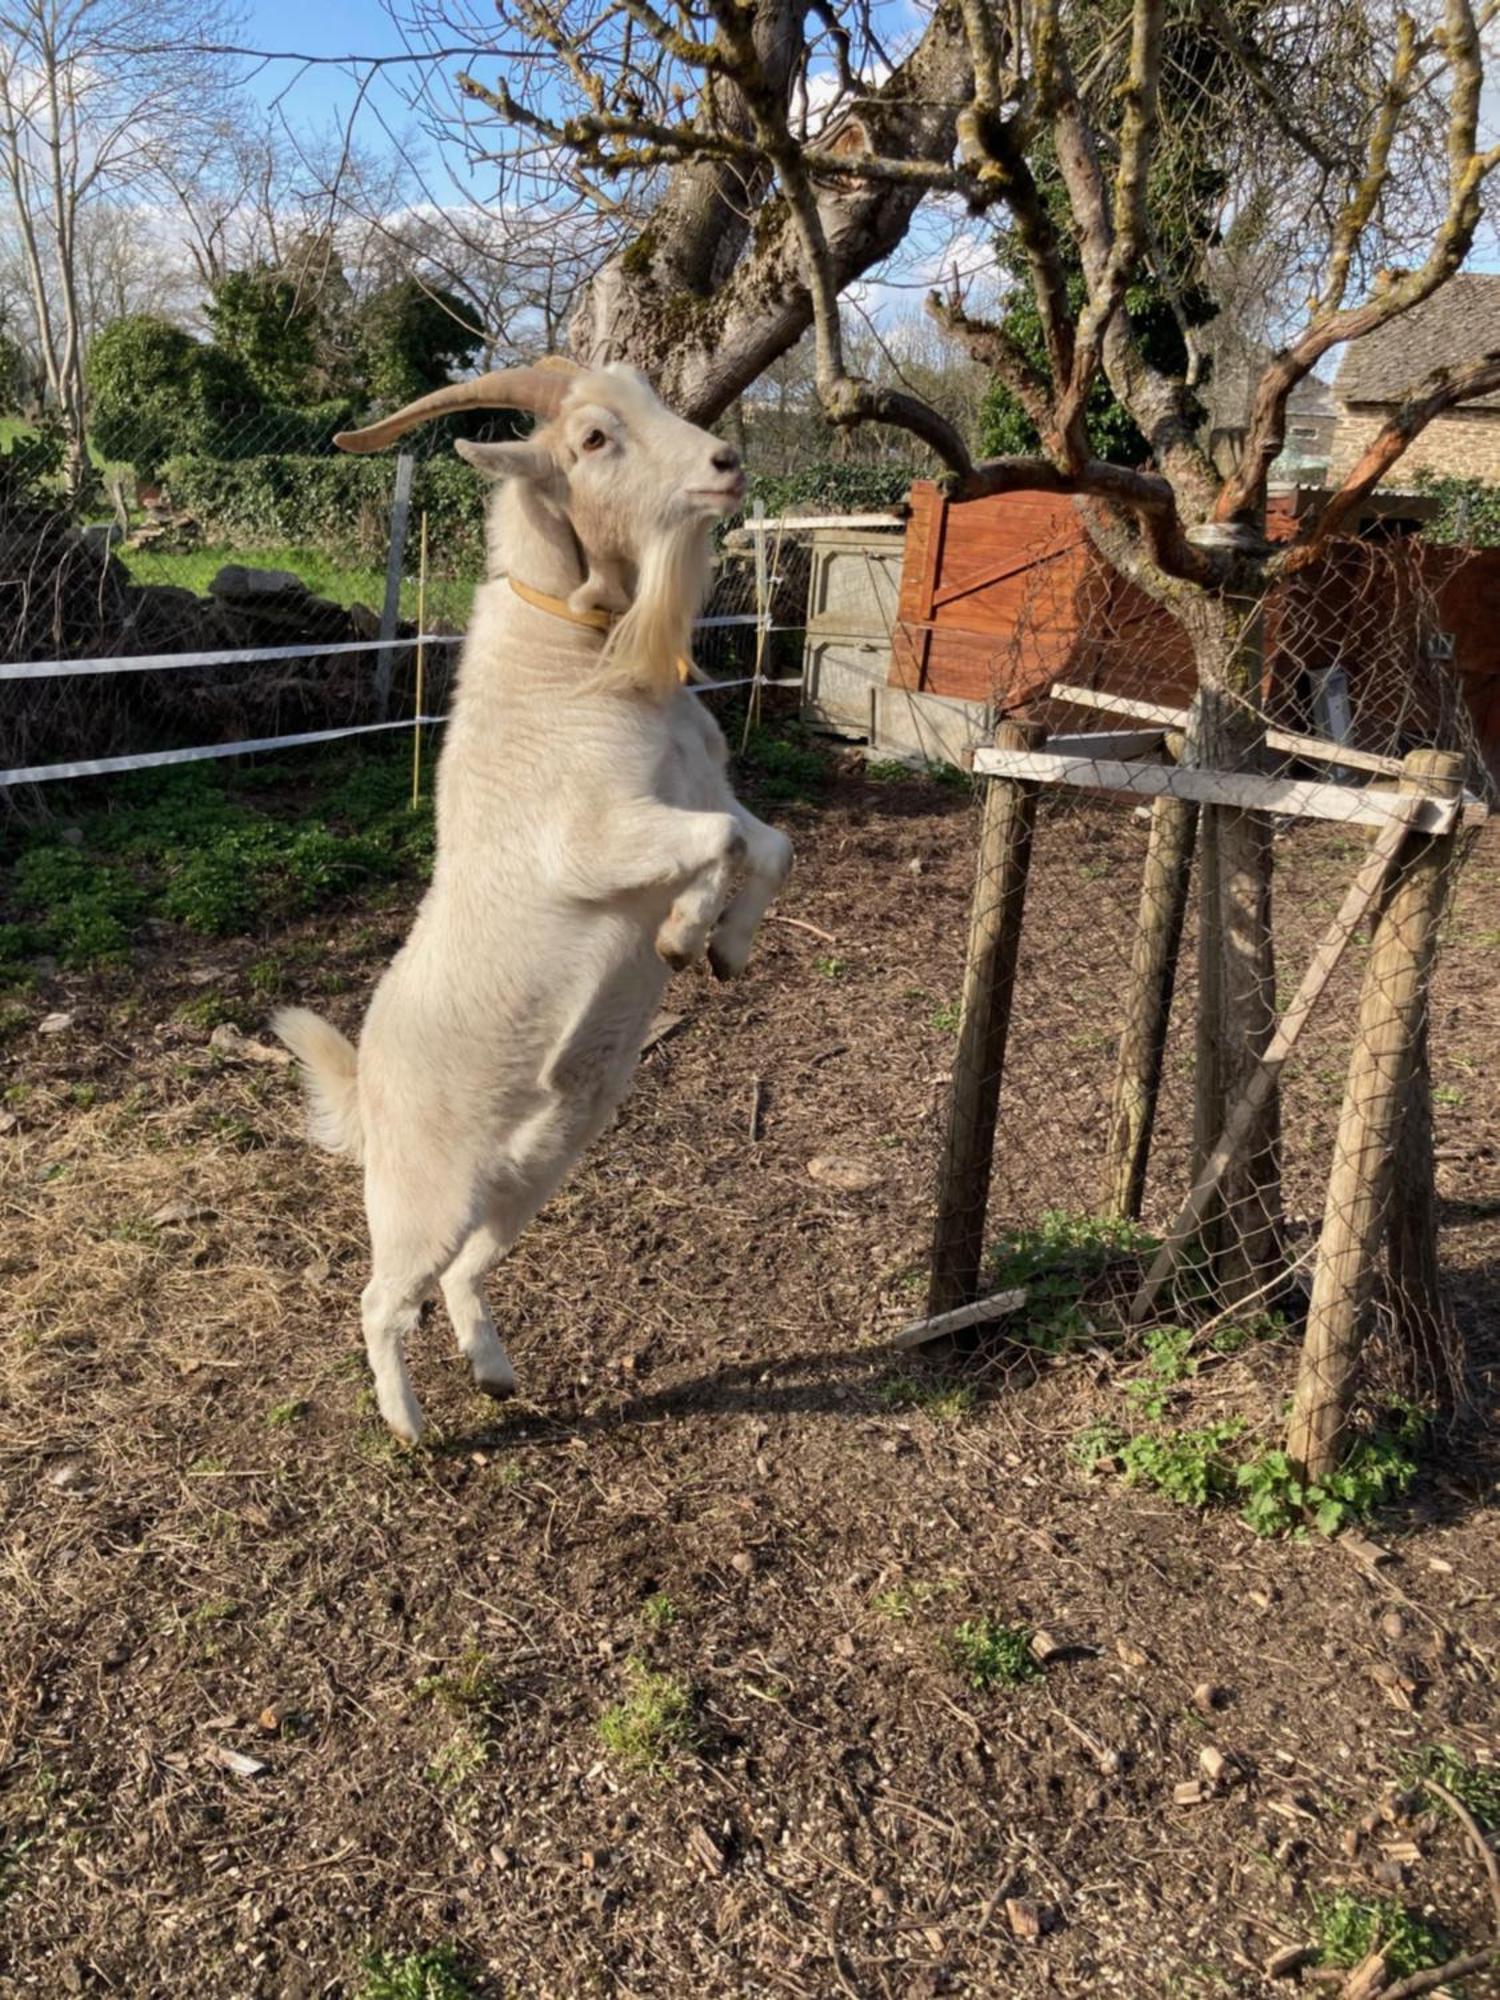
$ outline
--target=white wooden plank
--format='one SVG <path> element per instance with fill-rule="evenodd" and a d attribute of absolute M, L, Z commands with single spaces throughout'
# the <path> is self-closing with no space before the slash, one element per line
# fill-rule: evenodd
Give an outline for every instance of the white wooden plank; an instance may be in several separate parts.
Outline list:
<path fill-rule="evenodd" d="M 1323 819 L 1341 823 L 1381 826 L 1405 815 L 1405 802 L 1398 793 L 1247 773 L 1226 773 L 1191 767 L 1106 761 L 990 748 L 975 751 L 974 770 L 979 775 L 1008 777 L 1141 796 L 1168 796 L 1291 817 Z M 1447 801 L 1425 800 L 1415 824 L 1429 832 L 1443 832 L 1452 824 L 1459 807 Z"/>
<path fill-rule="evenodd" d="M 1157 729 L 1131 731 L 1113 731 L 1054 736 L 1048 739 L 1046 746 L 1049 754 L 1082 758 L 1126 759 L 1147 754 L 1162 747 L 1165 731 Z"/>
<path fill-rule="evenodd" d="M 1092 708 L 1173 729 L 1185 729 L 1189 719 L 1189 710 L 1123 696 L 1104 690 L 1093 690 L 1058 682 L 1050 688 L 1051 698 L 1071 705 Z"/>
<path fill-rule="evenodd" d="M 1403 770 L 1400 758 L 1359 750 L 1349 745 L 1269 727 L 1265 733 L 1265 742 L 1269 748 L 1315 761 L 1332 763 L 1384 775 L 1399 776 Z"/>
<path fill-rule="evenodd" d="M 994 1294 L 971 1304 L 911 1323 L 902 1329 L 888 1344 L 893 1350 L 904 1350 L 919 1346 L 965 1328 L 1005 1316 L 1023 1306 L 1028 1296 L 1025 1287 Z"/>

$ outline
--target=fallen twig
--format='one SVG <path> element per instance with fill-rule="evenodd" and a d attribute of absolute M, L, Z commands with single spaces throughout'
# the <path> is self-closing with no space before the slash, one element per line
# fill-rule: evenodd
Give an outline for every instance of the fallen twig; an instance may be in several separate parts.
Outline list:
<path fill-rule="evenodd" d="M 763 1086 L 761 1077 L 757 1076 L 752 1079 L 750 1107 L 748 1121 L 748 1138 L 751 1143 L 758 1142 L 760 1135 L 761 1116 L 763 1103 Z"/>
<path fill-rule="evenodd" d="M 1384 1990 L 1380 2000 L 1413 2000 L 1450 1980 L 1461 1978 L 1486 1968 L 1500 1956 L 1500 1952 L 1493 1948 L 1451 1960 L 1442 1965 L 1414 1974 Z"/>
<path fill-rule="evenodd" d="M 1422 1787 L 1438 1796 L 1455 1816 L 1481 1860 L 1487 1876 L 1495 1918 L 1497 1937 L 1500 1941 L 1500 1862 L 1470 1811 L 1448 1788 L 1430 1777 L 1421 1779 Z"/>
<path fill-rule="evenodd" d="M 797 928 L 807 932 L 822 941 L 834 946 L 839 942 L 834 936 L 806 921 L 775 913 L 770 913 L 765 920 L 771 922 Z"/>

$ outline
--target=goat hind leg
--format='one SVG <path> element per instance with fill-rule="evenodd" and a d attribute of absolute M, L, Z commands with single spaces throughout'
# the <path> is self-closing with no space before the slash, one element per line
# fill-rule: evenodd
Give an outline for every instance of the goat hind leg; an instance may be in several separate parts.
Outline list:
<path fill-rule="evenodd" d="M 440 1280 L 443 1297 L 454 1328 L 460 1353 L 468 1360 L 477 1389 L 500 1400 L 514 1394 L 516 1380 L 513 1366 L 498 1333 L 482 1292 L 483 1275 L 511 1249 L 516 1233 L 500 1229 L 493 1221 L 476 1227 Z"/>
<path fill-rule="evenodd" d="M 394 1434 L 410 1445 L 418 1442 L 425 1421 L 411 1385 L 404 1352 L 404 1340 L 413 1327 L 436 1274 L 423 1262 L 377 1257 L 375 1272 L 362 1294 L 361 1313 L 366 1350 L 381 1416 Z"/>

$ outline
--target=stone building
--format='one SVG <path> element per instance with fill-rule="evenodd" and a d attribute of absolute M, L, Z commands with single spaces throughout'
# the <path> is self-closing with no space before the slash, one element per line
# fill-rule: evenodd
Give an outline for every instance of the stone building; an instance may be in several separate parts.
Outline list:
<path fill-rule="evenodd" d="M 1337 486 L 1406 394 L 1439 366 L 1464 362 L 1500 348 L 1500 274 L 1459 273 L 1424 303 L 1349 347 L 1333 386 L 1337 407 L 1330 453 L 1329 482 Z M 1443 413 L 1417 435 L 1395 469 L 1392 483 L 1405 486 L 1419 474 L 1477 479 L 1500 485 L 1500 393 L 1493 393 Z"/>

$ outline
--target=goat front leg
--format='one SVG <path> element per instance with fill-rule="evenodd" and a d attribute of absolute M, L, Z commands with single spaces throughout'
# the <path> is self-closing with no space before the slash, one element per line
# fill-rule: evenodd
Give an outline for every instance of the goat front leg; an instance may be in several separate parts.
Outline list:
<path fill-rule="evenodd" d="M 692 812 L 648 800 L 640 800 L 609 814 L 603 825 L 590 831 L 588 864 L 578 870 L 578 886 L 593 901 L 659 889 L 671 894 L 671 906 L 654 939 L 657 954 L 676 971 L 705 957 L 709 939 L 727 899 L 735 872 L 746 859 L 747 842 L 738 820 L 732 812 Z"/>
<path fill-rule="evenodd" d="M 746 879 L 721 915 L 709 941 L 708 958 L 713 971 L 719 979 L 733 978 L 745 969 L 758 925 L 789 874 L 793 857 L 792 845 L 785 835 L 757 818 L 736 801 L 732 810 L 746 843 Z"/>

